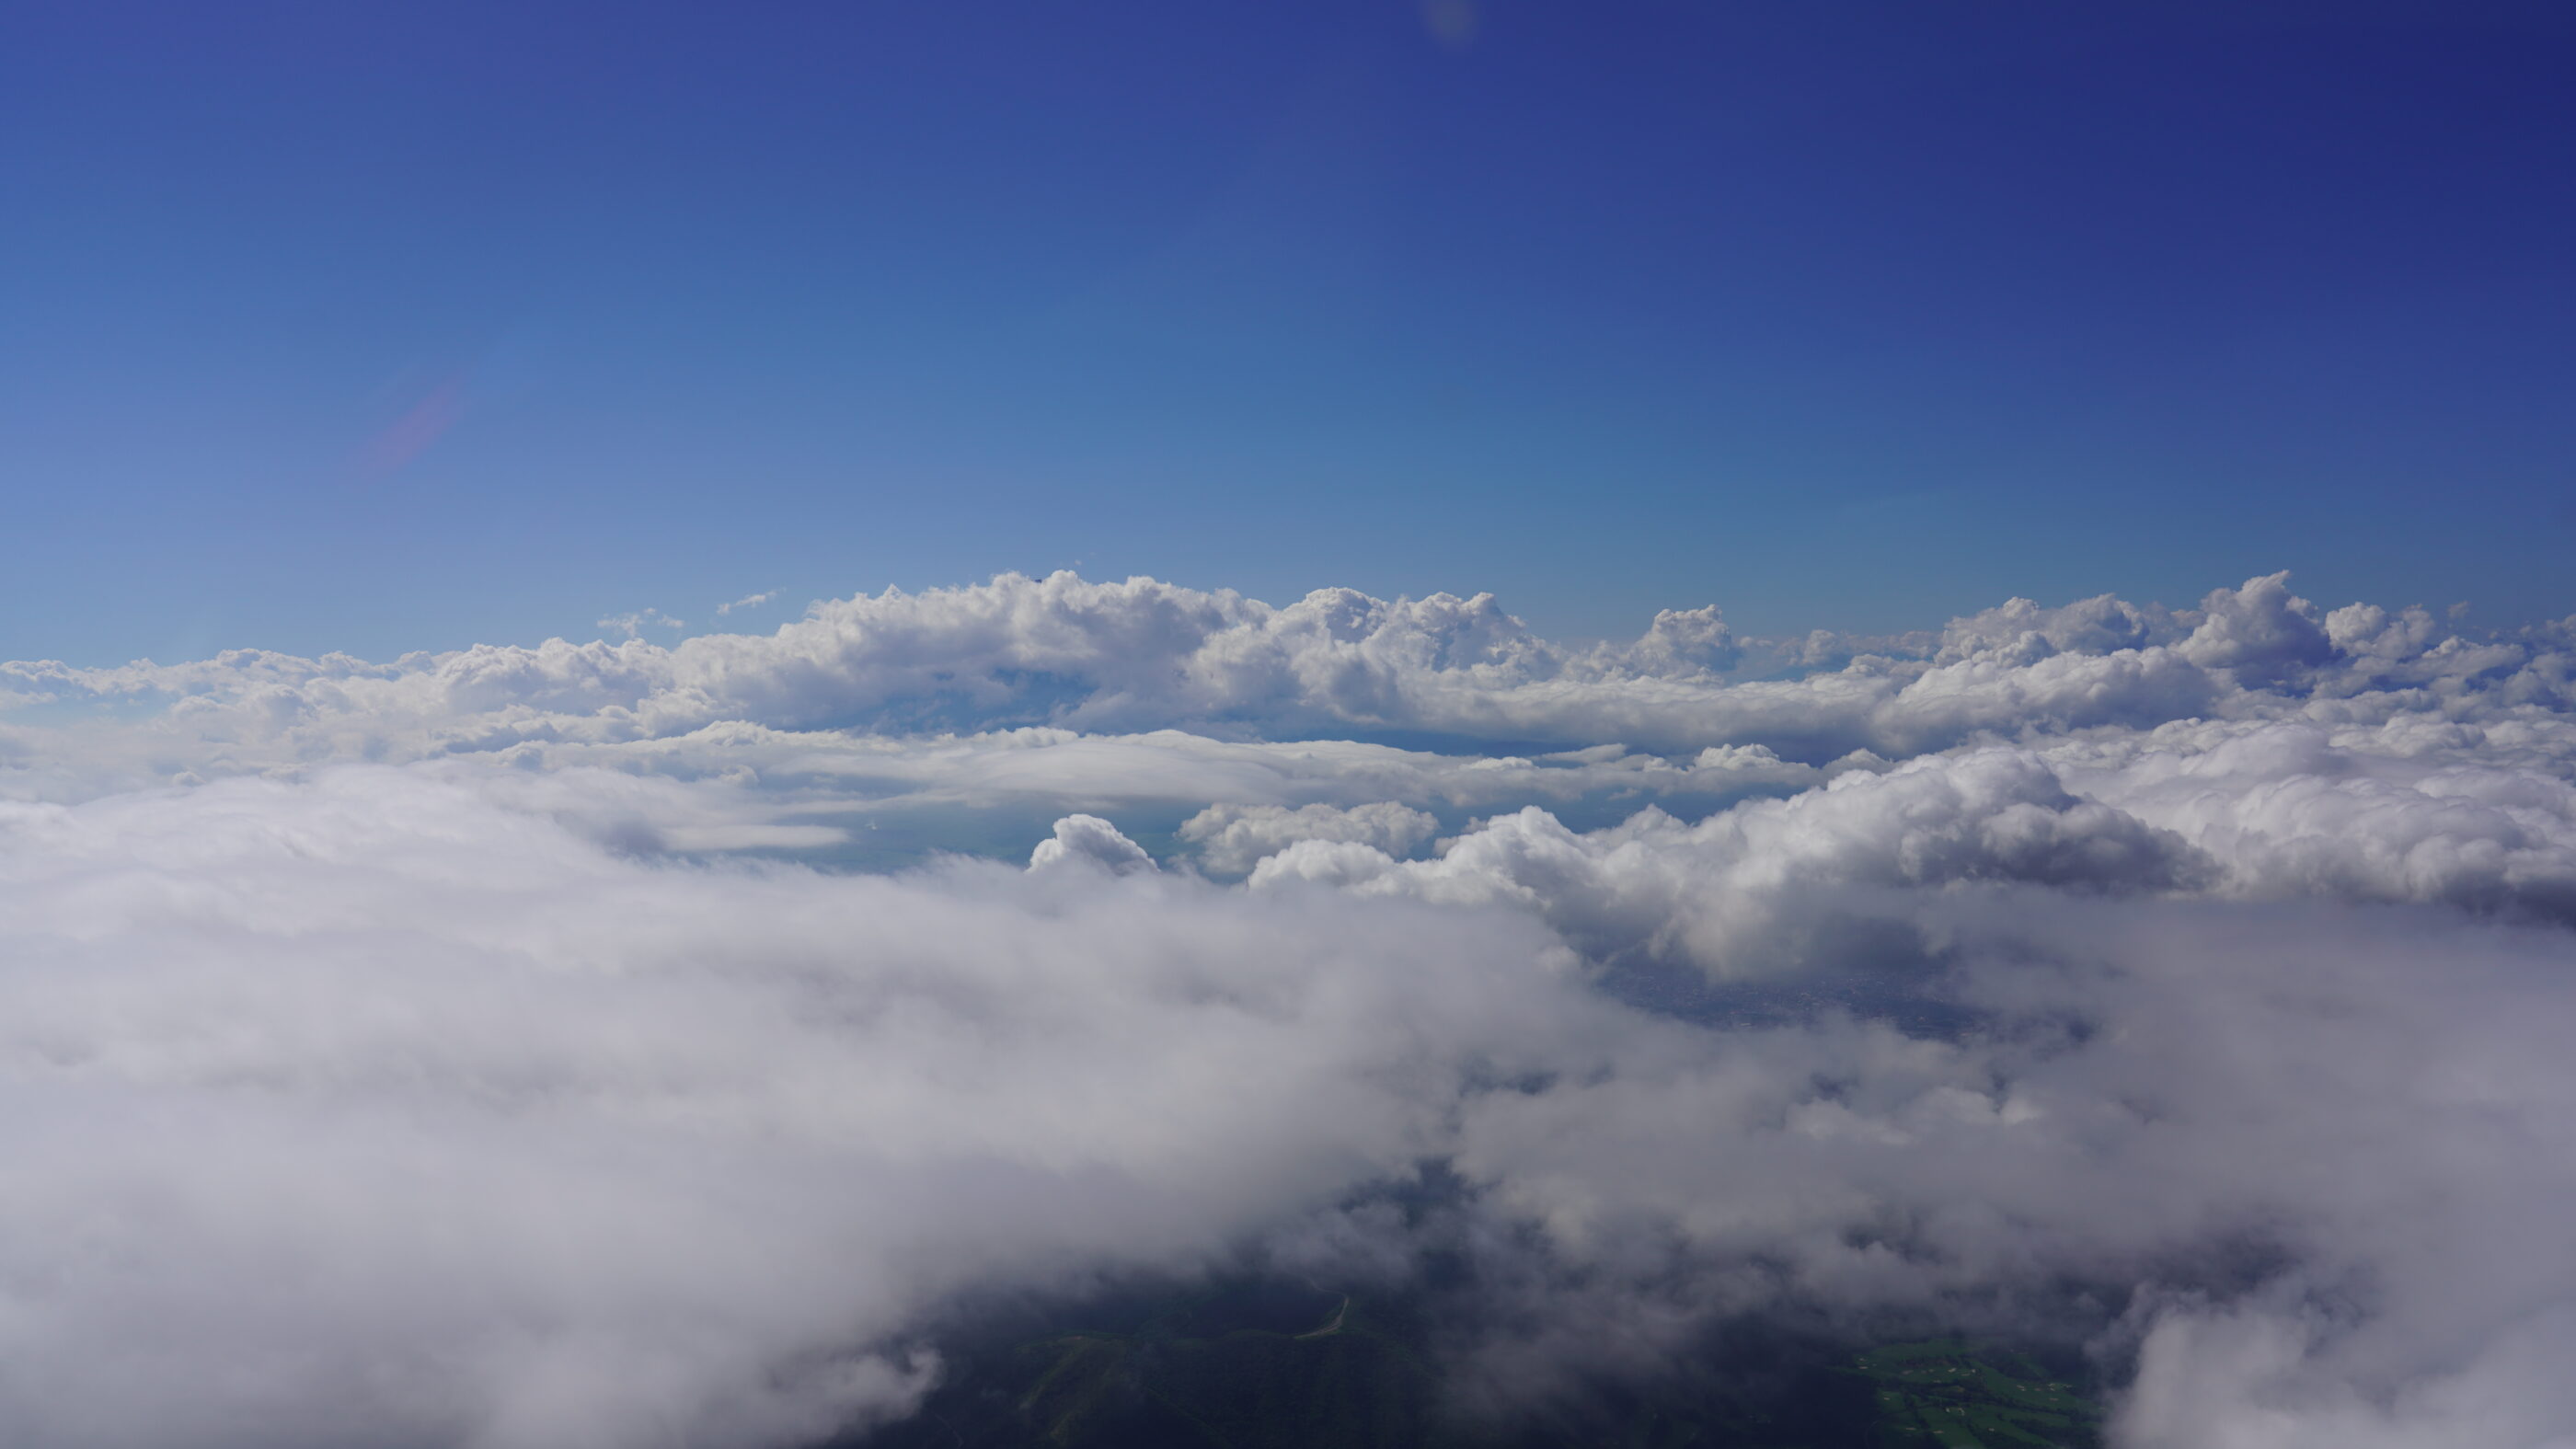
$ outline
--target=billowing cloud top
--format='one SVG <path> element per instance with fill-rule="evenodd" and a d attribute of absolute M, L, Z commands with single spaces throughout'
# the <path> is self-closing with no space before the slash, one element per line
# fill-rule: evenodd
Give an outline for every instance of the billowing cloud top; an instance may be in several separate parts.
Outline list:
<path fill-rule="evenodd" d="M 1569 649 L 1537 637 L 1488 597 L 1385 601 L 1324 589 L 1287 608 L 1140 579 L 1102 585 L 1061 573 L 1040 581 L 1008 574 L 984 586 L 819 603 L 771 635 L 706 635 L 681 641 L 489 646 L 380 664 L 237 650 L 200 663 L 86 670 L 45 663 L 0 664 L 0 685 L 24 699 L 168 701 L 168 727 L 235 748 L 241 763 L 351 756 L 404 758 L 532 744 L 670 739 L 718 726 L 910 734 L 1048 726 L 1092 733 L 1176 729 L 1233 740 L 1409 734 L 1585 747 L 1609 741 L 1660 752 L 1754 743 L 1815 764 L 1862 748 L 1891 756 L 1947 747 L 1985 732 L 2012 735 L 2274 712 L 2285 702 L 2361 701 L 2345 712 L 2564 710 L 2575 660 L 2564 627 L 2505 642 L 2461 639 L 2424 612 L 2358 605 L 2323 615 L 2275 576 L 2211 594 L 2197 611 L 2139 608 L 2105 597 L 2051 610 L 2019 600 L 1931 635 L 1875 640 L 1738 641 L 1711 608 L 1661 614 L 1635 644 Z"/>
<path fill-rule="evenodd" d="M 12 1149 L 0 1203 L 0 1438 L 31 1445 L 797 1445 L 910 1408 L 959 1302 L 1256 1255 L 1348 1281 L 1440 1253 L 1482 1255 L 1493 1311 L 1455 1344 L 1462 1379 L 1528 1395 L 1580 1375 L 1649 1372 L 1708 1322 L 1751 1311 L 1850 1324 L 1892 1313 L 2083 1339 L 2126 1384 L 2113 1432 L 2128 1445 L 2545 1445 L 2576 1420 L 2576 1256 L 2559 1221 L 2576 1179 L 2576 1076 L 2558 1039 L 2576 1006 L 2576 626 L 2472 639 L 2419 609 L 2318 608 L 2266 577 L 2181 608 L 2017 601 L 1919 636 L 1744 639 L 1708 608 L 1664 612 L 1634 644 L 1573 648 L 1538 638 L 1488 597 L 1385 601 L 1328 589 L 1282 609 L 1224 592 L 1057 577 L 818 604 L 773 634 L 472 650 L 379 663 L 252 653 L 103 670 L 0 664 L 0 1122 Z M 1434 1165 L 1462 1188 L 1453 1217 L 1384 1214 L 1369 1194 Z"/>

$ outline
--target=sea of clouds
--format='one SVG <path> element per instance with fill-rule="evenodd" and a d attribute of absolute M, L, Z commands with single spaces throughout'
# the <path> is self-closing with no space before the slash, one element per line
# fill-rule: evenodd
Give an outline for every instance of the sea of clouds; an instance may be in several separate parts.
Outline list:
<path fill-rule="evenodd" d="M 961 1303 L 1246 1261 L 1336 1281 L 1401 1280 L 1425 1252 L 1480 1254 L 1491 1310 L 1454 1347 L 1492 1413 L 1582 1375 L 1652 1373 L 1725 1318 L 2053 1333 L 2085 1342 L 2120 1383 L 2113 1438 L 2137 1449 L 2576 1445 L 2576 621 L 2477 638 L 2420 609 L 2317 608 L 2274 575 L 2182 607 L 2018 601 L 1914 636 L 1742 639 L 1711 608 L 1661 613 L 1633 644 L 1571 648 L 1537 637 L 1492 600 L 1318 592 L 1296 603 L 1067 575 L 820 603 L 772 634 L 474 649 L 381 662 L 240 651 L 169 666 L 0 665 L 0 1437 L 24 1446 L 794 1447 L 916 1404 Z M 1452 1186 L 1448 1213 L 1395 1212 L 1385 1189 L 1432 1176 Z"/>

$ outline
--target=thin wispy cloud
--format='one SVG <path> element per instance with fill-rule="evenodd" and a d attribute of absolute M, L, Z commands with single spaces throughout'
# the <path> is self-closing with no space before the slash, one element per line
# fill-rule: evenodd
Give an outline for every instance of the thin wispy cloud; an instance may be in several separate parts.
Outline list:
<path fill-rule="evenodd" d="M 629 639 L 638 639 L 646 628 L 660 628 L 679 631 L 688 627 L 685 620 L 665 615 L 657 609 L 648 607 L 642 610 L 604 617 L 596 621 L 596 627 L 616 631 Z"/>

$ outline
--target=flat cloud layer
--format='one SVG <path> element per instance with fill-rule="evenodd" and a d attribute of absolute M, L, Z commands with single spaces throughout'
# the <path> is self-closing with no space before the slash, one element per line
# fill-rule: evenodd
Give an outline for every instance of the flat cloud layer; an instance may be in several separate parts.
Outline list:
<path fill-rule="evenodd" d="M 1456 1345 L 1465 1378 L 1534 1392 L 1579 1375 L 1650 1372 L 1720 1317 L 1770 1311 L 1857 1325 L 1881 1314 L 2083 1336 L 2128 1383 L 2113 1432 L 2132 1446 L 2567 1445 L 2576 1339 L 2576 1071 L 2561 1041 L 2576 1012 L 2576 628 L 2470 639 L 2420 610 L 2311 606 L 2275 575 L 2187 608 L 2023 601 L 1898 639 L 1739 639 L 1710 608 L 1665 612 L 1635 644 L 1574 649 L 1538 638 L 1487 598 L 1388 602 L 1327 590 L 1294 604 L 1062 576 L 820 604 L 773 634 L 314 661 L 246 651 L 181 665 L 0 666 L 0 1130 L 0 1436 L 24 1445 L 794 1445 L 907 1409 L 939 1372 L 937 1336 L 963 1301 L 1268 1255 L 1333 1273 L 1403 1273 L 1431 1230 L 1370 1209 L 1371 1192 L 1439 1164 L 1492 1261 L 1488 1320 Z"/>

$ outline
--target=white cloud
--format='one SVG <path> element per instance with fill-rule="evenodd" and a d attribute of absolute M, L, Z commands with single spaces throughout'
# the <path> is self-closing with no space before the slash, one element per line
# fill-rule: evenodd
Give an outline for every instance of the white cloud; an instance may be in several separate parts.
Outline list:
<path fill-rule="evenodd" d="M 1534 806 L 1460 837 L 1436 860 L 1402 864 L 1361 848 L 1307 842 L 1265 860 L 1250 876 L 1254 888 L 1275 888 L 1295 879 L 1326 879 L 1368 892 L 1451 903 L 1508 904 L 1532 910 L 1595 959 L 1670 958 L 1721 976 L 1767 975 L 1837 964 L 1844 954 L 1886 949 L 1866 895 L 1995 880 L 2095 891 L 2171 890 L 2199 883 L 2209 868 L 2184 840 L 2110 807 L 2071 796 L 2044 763 L 2023 752 L 1989 750 L 1910 763 L 1884 774 L 1858 773 L 1788 800 L 1747 803 L 1693 827 L 1652 809 L 1613 829 L 1579 835 Z"/>
<path fill-rule="evenodd" d="M 1184 1266 L 1436 1145 L 1439 1113 L 1470 1057 L 1522 1055 L 1562 1023 L 1614 1016 L 1545 968 L 1545 938 L 1521 924 L 1376 908 L 1319 919 L 1184 880 L 961 865 L 902 879 L 649 864 L 417 772 L 359 768 L 291 786 L 252 782 L 10 811 L 0 829 L 0 922 L 11 970 L 0 984 L 0 1123 L 13 1147 L 0 1205 L 0 1284 L 13 1371 L 0 1385 L 0 1430 L 18 1444 L 626 1443 L 668 1432 L 717 1444 L 797 1443 L 851 1413 L 900 1408 L 922 1369 L 908 1336 L 945 1294 L 984 1280 L 1037 1282 L 1114 1263 Z M 1103 824 L 1068 823 L 1096 859 L 1120 843 Z"/>
<path fill-rule="evenodd" d="M 1148 853 L 1109 822 L 1093 815 L 1075 814 L 1056 821 L 1051 838 L 1040 842 L 1032 851 L 1029 866 L 1032 871 L 1083 864 L 1118 876 L 1154 872 L 1159 868 Z"/>
<path fill-rule="evenodd" d="M 912 735 L 1042 726 L 1111 734 L 1174 728 L 1225 739 L 1343 738 L 1374 732 L 1690 754 L 1706 747 L 1760 745 L 1814 766 L 1863 748 L 1892 759 L 1969 742 L 2193 719 L 2283 717 L 2335 699 L 2481 719 L 2524 705 L 2557 715 L 2566 708 L 2576 651 L 2551 632 L 2482 644 L 2447 635 L 2427 616 L 2341 611 L 2334 627 L 2276 576 L 2212 594 L 2200 611 L 2164 611 L 2101 598 L 2051 611 L 2020 601 L 1954 625 L 1929 658 L 1863 653 L 1795 679 L 1732 680 L 1723 669 L 1746 652 L 1710 610 L 1663 614 L 1635 646 L 1572 652 L 1535 636 L 1486 597 L 1382 601 L 1324 589 L 1286 608 L 1139 579 L 1098 585 L 1062 573 L 1040 581 L 1007 575 L 984 586 L 823 602 L 771 635 L 702 635 L 666 647 L 641 641 L 473 649 L 382 664 L 237 651 L 200 663 L 81 671 L 43 662 L 0 665 L 0 682 L 21 698 L 141 703 L 139 752 L 217 755 L 240 763 L 421 757 L 532 744 L 610 744 L 682 737 L 716 724 Z M 1833 657 L 1834 647 L 1807 640 L 1800 657 Z"/>
<path fill-rule="evenodd" d="M 721 617 L 736 611 L 764 606 L 775 600 L 778 595 L 777 589 L 755 593 L 718 605 L 714 612 Z"/>
<path fill-rule="evenodd" d="M 2576 1072 L 2559 1041 L 2576 1001 L 2576 624 L 2475 640 L 2419 609 L 2319 608 L 2265 577 L 2184 608 L 2017 600 L 1917 637 L 1744 640 L 1710 609 L 1665 612 L 1636 644 L 1577 651 L 1538 638 L 1486 598 L 1383 601 L 1332 590 L 1278 609 L 1233 594 L 1058 577 L 821 603 L 773 635 L 482 648 L 384 663 L 239 652 L 177 665 L 0 668 L 0 1134 L 0 1437 L 24 1445 L 623 1444 L 790 1445 L 907 1405 L 936 1370 L 934 1328 L 961 1295 L 1204 1264 L 1246 1242 L 1389 1274 L 1429 1247 L 1477 1260 L 1492 1308 L 1468 1349 L 1496 1384 L 1655 1362 L 1729 1312 L 1794 1312 L 1829 1325 L 1886 1313 L 2082 1334 L 2137 1371 L 2116 1429 L 2122 1445 L 2542 1445 L 2568 1421 L 2576 1271 L 2557 1206 L 2576 1194 Z M 1432 1159 L 1469 1184 L 1449 1220 L 1373 1216 L 1348 1198 Z M 754 857 L 858 858 L 883 834 L 1007 855 L 860 876 Z"/>
<path fill-rule="evenodd" d="M 1358 842 L 1392 856 L 1407 855 L 1432 836 L 1439 826 L 1435 815 L 1389 801 L 1347 807 L 1318 803 L 1291 809 L 1274 805 L 1211 805 L 1182 824 L 1179 836 L 1197 846 L 1203 863 L 1222 874 L 1244 875 L 1263 859 L 1301 840 Z"/>
<path fill-rule="evenodd" d="M 630 640 L 637 638 L 645 627 L 660 627 L 676 631 L 686 629 L 686 621 L 662 614 L 658 609 L 648 608 L 638 611 L 604 617 L 595 622 L 599 628 L 617 630 Z"/>

